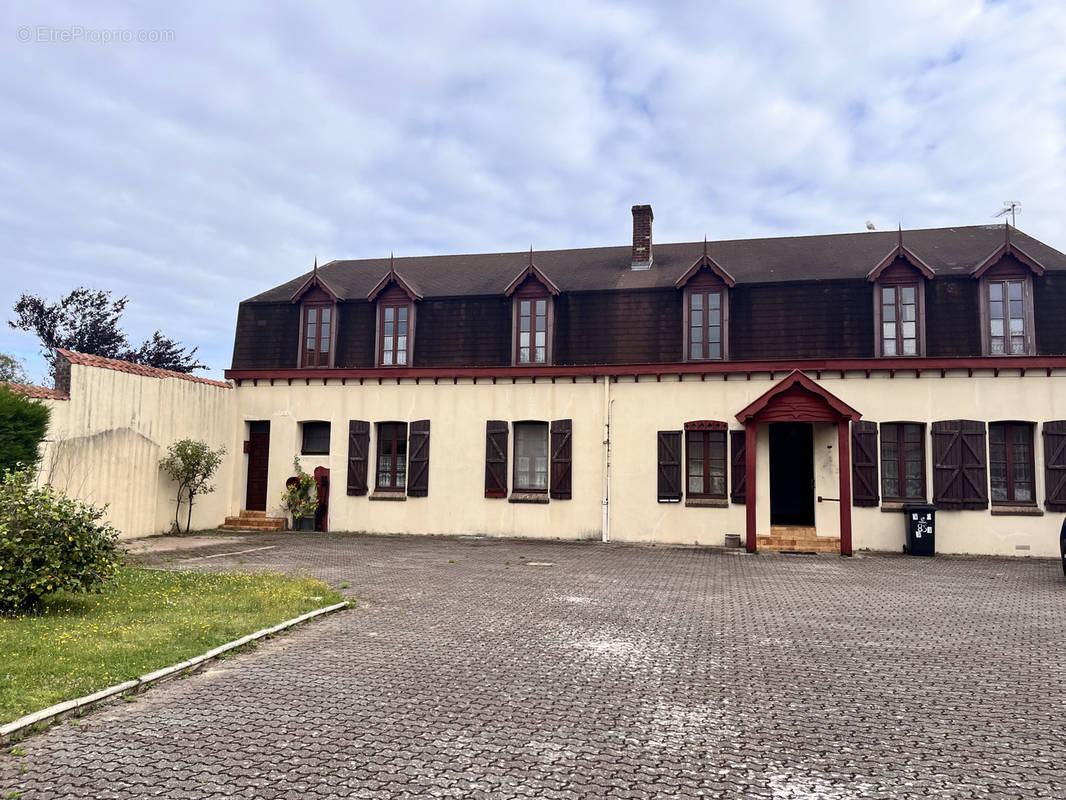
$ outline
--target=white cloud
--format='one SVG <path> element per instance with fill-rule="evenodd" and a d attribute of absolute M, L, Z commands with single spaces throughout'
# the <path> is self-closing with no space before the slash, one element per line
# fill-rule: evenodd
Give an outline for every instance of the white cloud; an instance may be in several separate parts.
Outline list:
<path fill-rule="evenodd" d="M 200 349 L 217 373 L 228 364 L 236 302 L 332 258 L 602 245 L 628 242 L 631 204 L 652 202 L 659 241 L 861 230 L 867 218 L 881 227 L 984 223 L 1006 198 L 1024 202 L 1018 225 L 1054 246 L 1066 249 L 1066 224 L 1058 212 L 1066 181 L 1066 62 L 1060 56 L 1066 21 L 1052 4 L 988 4 L 970 1 L 841 4 L 808 0 L 794 3 L 543 3 L 518 6 L 484 2 L 321 5 L 299 11 L 256 4 L 189 4 L 137 12 L 120 5 L 7 6 L 0 10 L 0 128 L 0 268 L 5 274 L 0 303 L 6 313 L 22 290 L 56 297 L 81 283 L 130 295 L 127 325 L 136 340 L 157 328 Z M 16 42 L 19 26 L 76 26 L 86 29 L 171 30 L 174 40 L 162 43 Z M 32 338 L 4 329 L 0 350 L 27 355 L 37 350 Z"/>

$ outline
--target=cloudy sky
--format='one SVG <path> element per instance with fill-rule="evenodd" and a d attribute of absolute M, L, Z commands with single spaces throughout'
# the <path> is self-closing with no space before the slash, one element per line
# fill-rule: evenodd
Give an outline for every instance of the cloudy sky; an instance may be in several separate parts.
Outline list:
<path fill-rule="evenodd" d="M 5 3 L 0 12 L 0 301 L 5 321 L 22 291 L 57 298 L 81 284 L 130 296 L 124 325 L 137 343 L 157 329 L 199 350 L 215 376 L 229 364 L 237 302 L 307 270 L 314 259 L 375 257 L 627 244 L 631 234 L 630 205 L 653 204 L 656 242 L 859 231 L 869 219 L 879 228 L 988 224 L 1005 199 L 1022 201 L 1017 227 L 1066 251 L 1066 10 L 1058 3 L 898 0 L 894 2 L 536 2 L 451 2 L 276 5 L 261 3 Z M 32 379 L 45 377 L 35 338 L 2 326 L 0 350 L 26 359 Z"/>

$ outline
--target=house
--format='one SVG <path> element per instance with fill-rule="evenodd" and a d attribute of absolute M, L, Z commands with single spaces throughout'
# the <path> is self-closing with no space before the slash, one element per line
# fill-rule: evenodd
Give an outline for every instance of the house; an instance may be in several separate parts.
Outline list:
<path fill-rule="evenodd" d="M 851 553 L 856 547 L 898 551 L 904 541 L 903 504 L 928 501 L 937 505 L 937 549 L 941 552 L 1053 555 L 1066 487 L 1066 255 L 1008 225 L 742 240 L 654 244 L 652 208 L 634 206 L 632 245 L 570 250 L 333 261 L 240 303 L 232 363 L 233 445 L 230 507 L 278 516 L 278 497 L 296 457 L 330 487 L 325 526 L 339 530 L 596 538 L 628 541 L 721 544 L 725 533 L 740 533 L 749 550 L 802 538 L 805 548 Z"/>

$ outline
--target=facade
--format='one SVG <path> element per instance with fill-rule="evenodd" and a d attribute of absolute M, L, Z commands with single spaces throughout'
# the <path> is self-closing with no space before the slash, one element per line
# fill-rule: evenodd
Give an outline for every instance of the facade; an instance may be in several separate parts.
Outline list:
<path fill-rule="evenodd" d="M 166 531 L 173 517 L 173 489 L 156 464 L 172 441 L 194 437 L 229 450 L 211 493 L 197 501 L 193 527 L 212 527 L 237 511 L 281 518 L 280 496 L 296 460 L 318 479 L 325 499 L 315 524 L 321 529 L 397 533 L 475 534 L 717 545 L 737 533 L 749 549 L 783 546 L 795 535 L 828 551 L 899 550 L 905 541 L 904 504 L 933 503 L 938 552 L 1054 556 L 1066 488 L 1066 255 L 1007 225 L 787 238 L 655 245 L 650 206 L 635 206 L 632 245 L 576 250 L 332 262 L 240 303 L 228 384 L 62 351 L 53 419 L 41 476 L 85 499 L 110 503 L 110 518 L 128 537 Z"/>
<path fill-rule="evenodd" d="M 234 382 L 236 451 L 248 453 L 234 468 L 234 504 L 272 514 L 294 457 L 332 482 L 324 524 L 331 529 L 418 533 L 464 533 L 714 544 L 737 532 L 752 550 L 788 532 L 805 531 L 847 554 L 858 548 L 899 550 L 906 536 L 901 507 L 909 502 L 936 504 L 939 552 L 1054 555 L 1058 520 L 1046 516 L 1066 509 L 1066 255 L 1006 225 L 737 241 L 653 245 L 651 207 L 635 206 L 632 246 L 560 251 L 332 262 L 240 304 L 230 379 Z"/>

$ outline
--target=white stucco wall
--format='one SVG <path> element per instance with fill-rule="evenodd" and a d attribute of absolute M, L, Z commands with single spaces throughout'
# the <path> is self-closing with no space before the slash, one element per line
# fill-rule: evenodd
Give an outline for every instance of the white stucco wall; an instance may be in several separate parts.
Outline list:
<path fill-rule="evenodd" d="M 417 533 L 482 533 L 512 536 L 600 537 L 602 531 L 605 401 L 603 381 L 498 381 L 423 382 L 366 380 L 365 385 L 332 379 L 325 385 L 246 383 L 235 390 L 239 412 L 230 449 L 238 454 L 250 420 L 271 421 L 268 512 L 281 516 L 278 498 L 300 447 L 299 422 L 326 419 L 333 423 L 330 456 L 301 458 L 305 470 L 328 465 L 332 474 L 330 529 Z M 612 540 L 721 545 L 725 533 L 745 531 L 745 507 L 732 504 L 722 509 L 656 501 L 656 432 L 679 429 L 688 420 L 718 419 L 740 429 L 734 415 L 784 377 L 755 374 L 749 379 L 715 377 L 622 379 L 609 385 L 612 455 L 610 478 L 610 535 Z M 1043 503 L 1042 443 L 1039 422 L 1066 418 L 1066 386 L 1063 375 L 993 376 L 989 370 L 967 378 L 966 373 L 909 375 L 825 375 L 817 382 L 872 421 L 933 421 L 963 418 L 988 421 L 1021 420 L 1037 423 L 1034 443 L 1037 465 L 1037 497 Z M 538 506 L 484 498 L 485 421 L 553 420 L 573 419 L 573 499 Z M 375 422 L 431 420 L 429 496 L 394 503 L 345 496 L 348 422 L 351 418 Z M 936 536 L 938 552 L 1055 556 L 1059 516 L 995 516 L 987 511 L 938 512 Z M 874 508 L 853 508 L 853 547 L 898 551 L 905 540 L 902 514 Z M 833 424 L 814 425 L 815 495 L 839 498 L 837 432 Z M 769 427 L 758 426 L 757 532 L 769 533 Z M 818 535 L 839 536 L 839 503 L 829 500 L 815 504 Z M 245 456 L 235 466 L 229 513 L 236 513 L 245 496 Z M 933 469 L 927 428 L 925 485 L 931 498 Z M 368 477 L 374 482 L 373 458 Z"/>
<path fill-rule="evenodd" d="M 193 530 L 220 525 L 232 503 L 233 479 L 232 429 L 235 416 L 235 393 L 231 388 L 174 378 L 147 377 L 103 368 L 71 364 L 69 400 L 48 400 L 52 415 L 40 465 L 39 480 L 49 482 L 78 499 L 108 507 L 107 518 L 127 538 L 168 531 L 174 520 L 176 487 L 157 465 L 171 444 L 185 438 L 204 440 L 213 448 L 224 445 L 230 450 L 213 482 L 217 491 L 195 498 L 192 521 Z M 186 508 L 183 504 L 181 519 L 184 528 Z"/>

